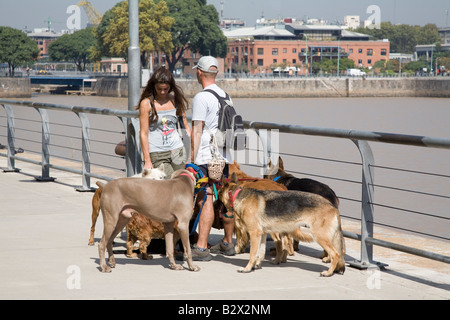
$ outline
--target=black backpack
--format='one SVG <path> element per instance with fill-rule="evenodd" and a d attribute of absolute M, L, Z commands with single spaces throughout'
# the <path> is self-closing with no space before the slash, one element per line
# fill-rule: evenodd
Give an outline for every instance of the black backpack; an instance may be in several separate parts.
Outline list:
<path fill-rule="evenodd" d="M 219 148 L 224 148 L 224 147 L 236 150 L 244 150 L 246 147 L 247 138 L 244 129 L 244 124 L 241 116 L 237 114 L 228 94 L 226 92 L 226 97 L 222 97 L 213 90 L 209 89 L 203 90 L 212 94 L 218 99 L 220 104 L 218 124 L 218 130 L 215 135 L 217 144 Z"/>

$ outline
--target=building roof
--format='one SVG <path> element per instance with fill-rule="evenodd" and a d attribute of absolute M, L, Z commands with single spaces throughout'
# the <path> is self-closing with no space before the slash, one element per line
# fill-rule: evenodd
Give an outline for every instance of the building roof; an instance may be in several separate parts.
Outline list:
<path fill-rule="evenodd" d="M 53 31 L 51 31 L 45 30 L 47 31 L 39 32 L 35 32 L 27 33 L 27 36 L 31 38 L 58 38 L 62 36 L 62 34 L 61 33 L 57 33 Z"/>
<path fill-rule="evenodd" d="M 339 26 L 335 25 L 304 25 L 296 23 L 292 23 L 290 24 L 286 24 L 286 26 L 288 26 L 294 30 L 303 31 L 339 31 L 343 29 Z"/>
<path fill-rule="evenodd" d="M 224 31 L 224 35 L 229 39 L 238 38 L 295 38 L 295 35 L 289 31 L 283 28 L 278 28 L 274 26 L 269 26 L 265 27 L 247 27 Z"/>

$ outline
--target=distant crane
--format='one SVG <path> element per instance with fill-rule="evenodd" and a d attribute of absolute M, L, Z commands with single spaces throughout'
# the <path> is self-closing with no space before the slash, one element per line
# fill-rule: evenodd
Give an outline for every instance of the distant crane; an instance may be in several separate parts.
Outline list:
<path fill-rule="evenodd" d="M 88 25 L 93 26 L 97 26 L 101 23 L 102 17 L 101 13 L 88 1 L 81 0 L 77 5 L 79 7 L 83 7 L 84 11 L 85 11 L 88 17 L 89 22 Z"/>

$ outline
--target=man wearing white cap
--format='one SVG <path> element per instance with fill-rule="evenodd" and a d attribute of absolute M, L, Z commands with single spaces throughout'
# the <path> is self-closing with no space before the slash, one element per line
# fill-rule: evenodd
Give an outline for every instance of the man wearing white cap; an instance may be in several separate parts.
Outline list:
<path fill-rule="evenodd" d="M 212 157 L 210 147 L 211 135 L 204 129 L 205 125 L 209 128 L 210 132 L 215 133 L 218 127 L 218 119 L 220 104 L 218 100 L 212 93 L 203 91 L 195 96 L 193 100 L 192 130 L 191 141 L 191 162 L 195 163 L 202 171 L 206 177 L 208 174 L 207 164 Z M 234 218 L 230 212 L 223 217 L 225 236 L 223 240 L 209 250 L 207 247 L 210 230 L 214 220 L 213 195 L 211 188 L 207 187 L 207 199 L 202 209 L 199 221 L 199 227 L 198 231 L 199 235 L 197 243 L 193 248 L 192 252 L 194 261 L 208 261 L 212 258 L 209 252 L 216 253 L 221 253 L 225 255 L 234 255 L 235 253 L 232 237 L 234 229 Z M 196 69 L 198 82 L 202 85 L 203 89 L 209 89 L 214 91 L 222 97 L 226 97 L 226 93 L 214 82 L 219 71 L 219 65 L 217 59 L 211 56 L 203 56 L 193 68 Z M 228 164 L 230 159 L 227 159 L 225 152 L 223 155 L 227 163 L 224 169 L 224 176 L 228 177 Z"/>

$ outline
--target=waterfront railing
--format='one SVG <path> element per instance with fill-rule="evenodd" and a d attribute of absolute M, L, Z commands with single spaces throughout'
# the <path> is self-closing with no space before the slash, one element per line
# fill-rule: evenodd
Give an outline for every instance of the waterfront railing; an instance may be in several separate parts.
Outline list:
<path fill-rule="evenodd" d="M 4 171 L 17 171 L 15 160 L 35 164 L 41 167 L 41 176 L 35 178 L 39 181 L 51 181 L 50 169 L 70 172 L 81 176 L 82 184 L 78 191 L 92 191 L 90 178 L 109 180 L 122 176 L 130 176 L 140 171 L 142 166 L 140 153 L 138 112 L 86 107 L 69 106 L 8 100 L 0 100 L 0 145 L 6 152 L 0 152 L 0 156 L 7 158 L 7 166 Z M 430 173 L 386 166 L 376 166 L 370 142 L 427 148 L 450 149 L 450 139 L 364 131 L 323 128 L 260 122 L 245 122 L 246 130 L 254 133 L 258 138 L 258 143 L 250 145 L 247 151 L 261 153 L 263 161 L 257 165 L 263 169 L 267 166 L 267 159 L 274 159 L 281 155 L 290 157 L 305 158 L 316 161 L 326 161 L 337 162 L 357 168 L 361 173 L 359 182 L 352 178 L 338 177 L 339 181 L 360 186 L 361 199 L 345 197 L 340 197 L 341 201 L 357 202 L 360 208 L 360 233 L 344 232 L 344 236 L 361 242 L 360 259 L 347 262 L 357 268 L 383 267 L 384 263 L 373 260 L 373 246 L 379 246 L 450 264 L 450 257 L 433 252 L 379 239 L 374 236 L 375 216 L 375 207 L 386 208 L 403 211 L 412 215 L 422 215 L 434 219 L 435 223 L 448 223 L 450 219 L 449 215 L 415 211 L 390 205 L 379 199 L 375 199 L 374 188 L 382 188 L 391 191 L 406 192 L 434 198 L 449 200 L 450 196 L 443 194 L 427 193 L 422 190 L 412 190 L 407 187 L 402 187 L 376 184 L 374 180 L 375 170 L 401 171 L 409 175 L 430 175 L 443 180 L 444 185 L 449 185 L 450 176 L 438 173 Z M 350 140 L 356 146 L 361 158 L 361 162 L 310 157 L 293 150 L 280 151 L 273 148 L 273 140 L 278 133 Z M 127 139 L 131 152 L 124 157 L 119 156 L 112 151 L 118 142 Z M 383 225 L 400 230 L 415 233 L 425 237 L 434 237 L 446 242 L 450 240 L 449 236 L 427 234 L 399 226 Z M 51 121 L 49 114 L 57 116 L 57 113 L 73 116 L 68 122 Z M 14 115 L 20 108 L 21 116 Z M 112 123 L 109 127 L 102 126 L 106 123 Z M 117 163 L 117 165 L 105 165 L 105 163 Z M 290 171 L 304 175 L 309 173 Z M 108 156 L 107 160 L 101 159 Z M 342 217 L 347 217 L 341 212 Z M 33 145 L 39 146 L 33 149 Z"/>

